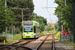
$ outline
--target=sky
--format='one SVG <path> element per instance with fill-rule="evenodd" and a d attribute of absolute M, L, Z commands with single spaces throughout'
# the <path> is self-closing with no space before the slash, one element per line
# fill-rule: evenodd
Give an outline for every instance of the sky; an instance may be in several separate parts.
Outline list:
<path fill-rule="evenodd" d="M 42 16 L 47 19 L 47 24 L 48 22 L 52 23 L 56 23 L 58 20 L 58 18 L 56 16 L 55 14 L 54 16 L 55 8 L 44 8 L 47 7 L 55 7 L 59 6 L 55 3 L 53 2 L 56 0 L 33 0 L 34 6 L 35 6 L 34 9 L 34 13 L 35 13 L 40 16 Z"/>

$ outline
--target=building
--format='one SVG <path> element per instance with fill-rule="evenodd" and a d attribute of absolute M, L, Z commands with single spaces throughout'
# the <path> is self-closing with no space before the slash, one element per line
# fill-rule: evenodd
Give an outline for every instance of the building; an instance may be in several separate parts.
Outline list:
<path fill-rule="evenodd" d="M 49 26 L 50 26 L 50 24 L 53 26 L 55 25 L 55 23 L 51 23 L 50 22 L 46 25 Z"/>

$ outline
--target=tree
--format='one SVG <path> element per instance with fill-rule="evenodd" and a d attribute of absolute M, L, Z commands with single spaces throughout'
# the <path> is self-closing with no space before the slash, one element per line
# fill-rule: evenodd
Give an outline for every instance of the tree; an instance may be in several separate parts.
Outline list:
<path fill-rule="evenodd" d="M 44 31 L 45 27 L 46 23 L 47 25 L 47 21 L 44 17 L 40 16 L 37 16 L 36 21 L 37 19 L 37 23 L 38 21 L 40 25 L 40 32 Z"/>
<path fill-rule="evenodd" d="M 6 9 L 5 5 L 5 1 L 4 0 L 0 0 L 0 32 L 4 31 L 6 26 L 10 27 L 9 26 L 14 23 L 15 18 L 14 13 L 10 10 L 7 9 L 5 12 L 5 8 Z"/>
<path fill-rule="evenodd" d="M 23 20 L 26 21 L 31 19 L 34 18 L 29 16 L 32 15 L 34 8 L 33 0 L 8 0 L 8 7 L 11 8 L 30 8 L 22 11 L 25 12 L 23 13 L 24 15 L 23 16 Z M 22 18 L 22 12 L 21 10 L 11 10 L 15 13 L 16 19 L 15 20 L 15 24 L 13 24 L 17 27 L 20 27 L 21 26 Z"/>
<path fill-rule="evenodd" d="M 34 20 L 38 22 L 40 26 L 40 32 L 44 31 L 45 27 L 46 24 L 47 26 L 47 19 L 43 18 L 45 17 L 39 16 L 38 15 L 34 13 L 33 19 L 31 20 L 35 21 Z M 35 16 L 36 16 L 36 17 L 35 18 Z"/>
<path fill-rule="evenodd" d="M 66 0 L 66 7 L 65 4 L 65 0 L 55 0 L 55 1 L 58 5 L 57 9 L 56 7 L 55 13 L 57 16 L 59 18 L 63 21 L 63 26 L 65 30 L 67 26 L 68 30 L 73 31 L 73 17 L 72 13 L 73 15 L 72 8 L 72 3 L 75 2 L 74 0 Z M 61 17 L 59 17 L 59 12 L 60 14 Z M 60 21 L 61 20 L 59 20 L 59 21 Z"/>

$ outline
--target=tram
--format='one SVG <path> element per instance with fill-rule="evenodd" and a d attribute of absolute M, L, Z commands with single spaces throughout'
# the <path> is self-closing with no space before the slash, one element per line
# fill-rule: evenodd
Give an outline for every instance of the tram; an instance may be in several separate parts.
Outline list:
<path fill-rule="evenodd" d="M 23 40 L 25 38 L 35 38 L 39 37 L 40 31 L 39 23 L 35 21 L 22 21 L 22 36 Z"/>

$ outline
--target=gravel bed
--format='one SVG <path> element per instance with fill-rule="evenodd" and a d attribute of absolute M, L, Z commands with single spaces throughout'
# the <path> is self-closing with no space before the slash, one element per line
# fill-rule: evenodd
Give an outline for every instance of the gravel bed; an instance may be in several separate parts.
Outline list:
<path fill-rule="evenodd" d="M 36 49 L 36 48 L 38 45 L 39 44 L 43 41 L 34 41 L 26 45 L 23 45 L 30 48 Z"/>
<path fill-rule="evenodd" d="M 40 48 L 39 50 L 52 50 L 52 36 L 50 35 L 44 43 Z"/>
<path fill-rule="evenodd" d="M 52 42 L 48 41 L 45 41 L 44 43 L 39 50 L 51 50 L 52 46 Z"/>
<path fill-rule="evenodd" d="M 42 41 L 43 40 L 47 37 L 45 36 L 43 36 L 41 37 L 35 41 L 30 42 L 29 44 L 23 46 L 25 46 L 31 48 L 36 49 L 36 48 Z"/>
<path fill-rule="evenodd" d="M 29 42 L 25 40 L 26 41 L 23 41 L 19 43 L 15 44 L 16 45 L 20 45 L 24 43 Z"/>

